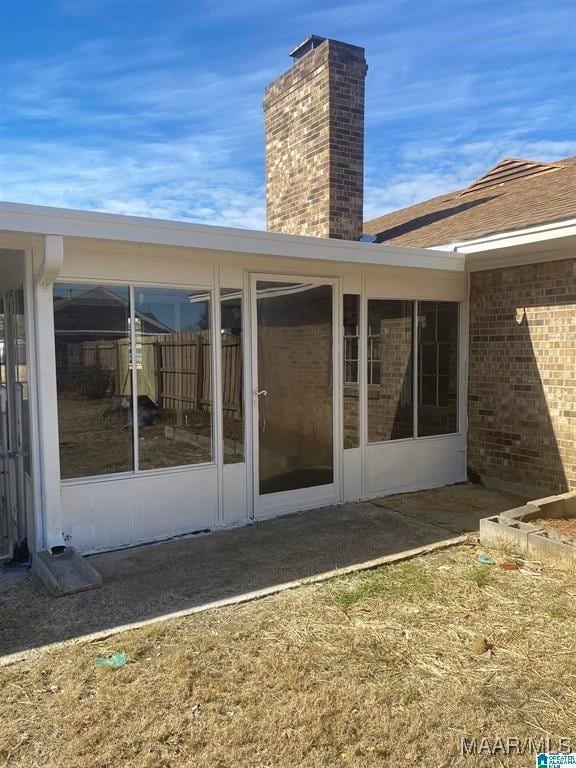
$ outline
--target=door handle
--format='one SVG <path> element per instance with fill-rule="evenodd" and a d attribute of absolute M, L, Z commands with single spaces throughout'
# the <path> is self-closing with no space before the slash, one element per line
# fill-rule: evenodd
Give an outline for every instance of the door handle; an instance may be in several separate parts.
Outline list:
<path fill-rule="evenodd" d="M 257 396 L 267 396 L 268 393 L 267 390 L 263 389 L 264 390 L 256 391 L 254 394 Z"/>

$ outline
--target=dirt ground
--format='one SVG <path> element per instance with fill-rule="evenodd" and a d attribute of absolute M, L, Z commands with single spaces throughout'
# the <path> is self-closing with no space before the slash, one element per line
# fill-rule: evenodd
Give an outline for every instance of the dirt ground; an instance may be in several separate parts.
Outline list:
<path fill-rule="evenodd" d="M 130 471 L 133 469 L 132 447 L 132 429 L 129 423 L 129 412 L 120 408 L 112 408 L 112 400 L 83 397 L 73 392 L 59 398 L 58 406 L 61 441 L 60 446 L 61 467 L 63 479 Z M 174 424 L 174 416 L 165 412 L 154 423 L 139 430 L 140 469 L 161 468 L 208 462 L 212 460 L 210 448 L 168 438 L 165 433 L 165 426 Z M 210 412 L 195 411 L 187 414 L 189 429 L 199 434 L 209 436 L 211 419 Z M 242 422 L 226 419 L 224 423 L 224 435 L 238 441 L 242 440 Z"/>
<path fill-rule="evenodd" d="M 342 577 L 254 602 L 159 623 L 97 642 L 60 648 L 0 670 L 2 701 L 0 725 L 0 764 L 10 767 L 153 768 L 354 768 L 411 765 L 427 768 L 535 765 L 533 756 L 460 756 L 460 739 L 571 737 L 576 744 L 576 577 L 530 561 L 511 572 L 477 563 L 478 546 L 472 543 L 352 576 Z M 129 662 L 120 669 L 99 668 L 95 660 L 115 650 L 126 652 Z M 498 562 L 508 555 L 493 552 Z"/>
<path fill-rule="evenodd" d="M 544 518 L 532 521 L 533 524 L 550 530 L 576 540 L 576 518 L 562 519 L 550 519 Z"/>

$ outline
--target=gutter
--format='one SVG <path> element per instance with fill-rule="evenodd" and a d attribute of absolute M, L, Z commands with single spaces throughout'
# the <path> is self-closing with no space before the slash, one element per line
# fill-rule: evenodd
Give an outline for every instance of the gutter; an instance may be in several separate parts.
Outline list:
<path fill-rule="evenodd" d="M 498 249 L 530 244 L 576 236 L 576 217 L 560 221 L 531 227 L 492 234 L 477 238 L 449 243 L 430 247 L 433 250 L 442 250 L 469 254 Z"/>
<path fill-rule="evenodd" d="M 64 254 L 63 237 L 55 235 L 46 235 L 42 260 L 34 276 L 36 281 L 40 286 L 45 287 L 51 286 L 58 277 L 63 268 Z"/>

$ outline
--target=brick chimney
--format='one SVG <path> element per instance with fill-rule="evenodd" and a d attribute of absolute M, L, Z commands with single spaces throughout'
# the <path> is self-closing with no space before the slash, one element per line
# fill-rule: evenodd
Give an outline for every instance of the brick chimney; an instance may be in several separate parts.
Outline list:
<path fill-rule="evenodd" d="M 363 231 L 364 103 L 366 66 L 363 48 L 311 35 L 291 52 L 294 62 L 290 69 L 267 87 L 264 100 L 266 143 L 266 182 L 267 228 L 271 231 L 359 241 Z"/>

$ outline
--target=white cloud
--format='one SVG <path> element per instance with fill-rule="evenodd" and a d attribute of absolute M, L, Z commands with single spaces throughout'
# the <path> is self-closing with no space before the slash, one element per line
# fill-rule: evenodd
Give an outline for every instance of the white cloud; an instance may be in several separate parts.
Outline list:
<path fill-rule="evenodd" d="M 4 165 L 0 196 L 11 201 L 194 221 L 201 223 L 259 229 L 264 228 L 263 180 L 258 173 L 228 169 L 226 161 L 229 155 L 227 148 L 212 137 L 196 137 L 177 144 L 159 142 L 133 146 L 120 143 L 104 148 L 73 147 L 60 143 L 26 143 L 25 149 L 13 143 L 9 148 Z"/>
<path fill-rule="evenodd" d="M 368 220 L 392 211 L 441 195 L 449 194 L 467 186 L 483 174 L 504 157 L 510 156 L 547 162 L 552 162 L 576 154 L 576 141 L 564 140 L 523 140 L 510 136 L 495 140 L 483 140 L 472 142 L 452 142 L 429 144 L 408 143 L 401 147 L 396 159 L 389 167 L 393 169 L 388 176 L 368 162 L 364 218 Z"/>
<path fill-rule="evenodd" d="M 576 143 L 562 138 L 576 118 L 566 58 L 555 54 L 563 49 L 575 8 L 566 0 L 540 7 L 531 0 L 520 0 L 505 10 L 494 0 L 474 5 L 442 1 L 417 9 L 406 0 L 316 3 L 294 0 L 288 13 L 279 0 L 254 0 L 248 5 L 232 0 L 197 0 L 167 24 L 159 17 L 152 34 L 126 33 L 82 41 L 63 54 L 40 58 L 31 52 L 5 68 L 3 115 L 7 128 L 3 149 L 2 196 L 14 200 L 261 228 L 264 224 L 264 190 L 262 106 L 263 88 L 288 65 L 287 50 L 312 31 L 366 46 L 369 69 L 367 84 L 366 218 L 466 186 L 506 154 L 549 161 L 576 153 Z M 61 14 L 89 16 L 109 13 L 115 5 L 137 8 L 137 0 L 58 0 Z M 219 43 L 213 57 L 201 36 Z M 542 55 L 543 66 L 533 64 Z"/>
<path fill-rule="evenodd" d="M 96 40 L 46 61 L 42 68 L 24 60 L 15 65 L 17 85 L 7 95 L 9 118 L 15 123 L 24 119 L 28 124 L 45 126 L 42 140 L 27 138 L 14 131 L 3 143 L 0 197 L 15 201 L 148 216 L 194 220 L 203 223 L 256 228 L 264 228 L 264 184 L 262 164 L 255 157 L 254 147 L 261 145 L 261 101 L 264 85 L 271 77 L 269 72 L 253 68 L 224 75 L 208 69 L 196 69 L 179 61 L 182 51 L 167 45 L 168 53 L 158 53 L 145 39 L 141 41 L 141 53 L 134 52 L 134 41 L 117 57 L 109 41 Z M 69 143 L 65 137 L 71 133 L 74 138 Z M 79 82 L 78 72 L 86 73 Z"/>

